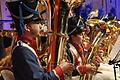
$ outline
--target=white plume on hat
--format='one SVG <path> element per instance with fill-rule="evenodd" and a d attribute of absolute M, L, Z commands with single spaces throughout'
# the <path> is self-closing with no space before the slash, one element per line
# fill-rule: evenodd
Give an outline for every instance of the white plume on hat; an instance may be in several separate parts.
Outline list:
<path fill-rule="evenodd" d="M 98 10 L 97 9 L 94 11 L 92 11 L 89 15 L 90 20 L 91 18 L 98 17 Z"/>

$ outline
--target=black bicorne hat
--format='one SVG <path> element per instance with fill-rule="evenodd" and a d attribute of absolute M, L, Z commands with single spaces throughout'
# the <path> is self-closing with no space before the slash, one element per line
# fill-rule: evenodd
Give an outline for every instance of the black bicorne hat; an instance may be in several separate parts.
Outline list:
<path fill-rule="evenodd" d="M 67 30 L 68 35 L 76 35 L 82 32 L 84 28 L 85 24 L 84 26 L 84 20 L 81 20 L 83 19 L 78 16 L 75 16 L 68 19 L 68 32 Z"/>
<path fill-rule="evenodd" d="M 37 9 L 38 1 L 39 0 L 8 0 L 10 1 L 7 0 L 6 4 L 8 8 L 15 23 L 16 28 L 18 32 L 18 35 L 22 35 L 24 30 L 24 23 L 28 22 L 29 21 L 36 20 L 34 21 L 40 20 L 39 13 Z"/>
<path fill-rule="evenodd" d="M 19 6 L 21 3 L 22 13 L 23 19 L 29 19 L 33 17 L 35 15 L 33 14 L 38 14 L 37 8 L 38 0 L 12 0 L 14 1 L 11 0 L 9 1 L 6 2 L 6 3 L 9 10 L 11 14 L 14 19 L 19 19 L 20 17 Z M 36 11 L 36 12 L 35 13 L 35 11 Z"/>

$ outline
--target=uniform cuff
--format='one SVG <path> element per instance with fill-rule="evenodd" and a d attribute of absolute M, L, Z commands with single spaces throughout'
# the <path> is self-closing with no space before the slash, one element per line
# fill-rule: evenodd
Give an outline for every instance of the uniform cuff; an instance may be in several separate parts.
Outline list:
<path fill-rule="evenodd" d="M 84 65 L 78 65 L 76 68 L 78 72 L 82 75 L 86 74 L 87 72 L 86 66 Z"/>
<path fill-rule="evenodd" d="M 64 80 L 64 76 L 61 68 L 59 67 L 61 66 L 57 66 L 53 71 L 58 78 L 60 80 Z"/>

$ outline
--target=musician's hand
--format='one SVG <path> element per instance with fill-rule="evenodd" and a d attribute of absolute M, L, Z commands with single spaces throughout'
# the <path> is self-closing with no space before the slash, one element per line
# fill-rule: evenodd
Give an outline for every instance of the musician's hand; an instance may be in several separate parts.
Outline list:
<path fill-rule="evenodd" d="M 98 67 L 88 64 L 86 64 L 86 66 L 87 72 L 85 73 L 91 73 L 96 72 L 97 68 Z"/>
<path fill-rule="evenodd" d="M 96 65 L 95 66 L 99 67 L 101 62 L 102 62 L 102 58 L 101 60 L 100 56 L 95 56 L 94 60 L 91 62 Z"/>
<path fill-rule="evenodd" d="M 65 61 L 66 60 L 63 60 L 61 61 L 59 66 L 60 66 L 64 74 L 72 72 L 75 68 L 73 64 Z"/>

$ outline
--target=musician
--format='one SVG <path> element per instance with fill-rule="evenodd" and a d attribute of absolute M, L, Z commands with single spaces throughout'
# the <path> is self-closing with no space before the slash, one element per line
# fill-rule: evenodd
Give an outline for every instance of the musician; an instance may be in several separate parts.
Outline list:
<path fill-rule="evenodd" d="M 41 30 L 41 19 L 37 16 L 39 15 L 35 15 L 27 19 L 24 18 L 26 17 L 24 16 L 28 14 L 27 13 L 24 8 L 24 10 L 26 13 L 26 14 L 22 16 L 24 17 L 23 20 L 21 17 L 17 18 L 13 15 L 15 15 L 17 11 L 19 12 L 22 12 L 19 6 L 19 9 L 17 5 L 23 4 L 22 5 L 22 9 L 23 9 L 23 5 L 26 1 L 29 2 L 24 5 L 28 6 L 32 9 L 35 5 L 31 7 L 29 6 L 36 3 L 36 0 L 33 1 L 29 0 L 21 0 L 19 3 L 19 0 L 17 1 L 13 1 L 13 3 L 9 2 L 8 3 L 10 12 L 12 13 L 12 16 L 16 23 L 15 23 L 17 26 L 18 36 L 16 44 L 13 46 L 12 55 L 12 63 L 13 67 L 12 67 L 15 78 L 15 80 L 64 80 L 63 74 L 66 73 L 68 73 L 74 69 L 72 68 L 74 68 L 72 64 L 64 61 L 59 65 L 58 64 L 56 68 L 49 72 L 44 72 L 43 67 L 42 67 L 37 55 L 36 44 L 36 38 L 41 34 L 39 34 Z M 18 10 L 17 10 L 16 8 L 18 8 Z M 14 3 L 14 7 L 13 5 Z M 16 11 L 14 11 L 15 9 Z M 20 14 L 22 13 L 18 13 Z M 21 25 L 18 25 L 19 24 Z M 19 32 L 20 31 L 22 32 Z"/>
<path fill-rule="evenodd" d="M 76 67 L 76 68 L 80 75 L 83 75 L 89 73 L 94 73 L 92 72 L 96 71 L 97 67 L 95 67 L 99 65 L 99 59 L 97 59 L 94 61 L 95 65 L 96 66 L 92 66 L 89 64 L 85 64 L 85 60 L 87 59 L 86 55 L 88 55 L 88 50 L 90 47 L 90 46 L 89 42 L 84 42 L 82 41 L 83 37 L 82 33 L 83 34 L 84 27 L 83 26 L 79 24 L 80 25 L 77 25 L 79 20 L 79 17 L 76 16 L 74 17 L 69 18 L 68 23 L 68 33 L 69 37 L 68 46 L 69 49 L 71 54 L 72 54 L 72 59 L 73 59 L 72 61 Z M 87 41 L 87 36 L 86 39 Z"/>
<path fill-rule="evenodd" d="M 94 80 L 114 80 L 114 71 L 113 71 L 113 66 L 108 64 L 108 56 L 110 51 L 108 49 L 110 49 L 111 45 L 108 44 L 111 44 L 111 39 L 109 39 L 109 37 L 107 37 L 108 36 L 108 34 L 103 34 L 106 35 L 105 37 L 103 37 L 103 41 L 101 40 L 102 42 L 100 44 L 98 44 L 99 46 L 97 50 L 97 53 L 99 57 L 101 57 L 102 60 L 100 61 L 100 66 L 98 67 L 98 71 L 100 71 L 101 73 L 98 73 L 94 76 Z M 97 19 L 101 19 L 103 17 L 103 20 L 104 20 L 104 14 L 103 14 L 104 12 L 102 12 L 102 10 L 99 10 L 99 12 L 94 14 L 92 14 L 91 18 L 98 20 Z M 101 30 L 102 33 L 106 33 L 106 29 L 108 29 L 106 26 L 107 26 L 106 24 L 100 24 L 100 26 L 99 29 L 97 31 L 94 31 L 94 35 L 96 32 Z M 109 15 L 108 15 L 108 19 L 107 19 L 108 22 L 109 20 L 113 19 L 115 16 L 112 16 L 111 17 L 109 16 L 111 13 L 109 13 Z M 117 72 L 117 79 L 119 79 L 118 75 L 119 76 L 118 72 Z M 101 21 L 102 23 L 104 23 L 104 21 Z M 113 12 L 112 14 L 114 13 L 114 11 L 112 11 Z M 98 15 L 95 15 L 95 14 L 98 14 Z M 105 38 L 106 36 L 107 38 Z M 106 21 L 106 20 L 105 21 Z M 110 33 L 111 34 L 111 33 Z M 95 36 L 96 37 L 96 36 Z M 93 40 L 93 39 L 92 39 Z M 109 45 L 109 46 L 108 45 Z"/>

